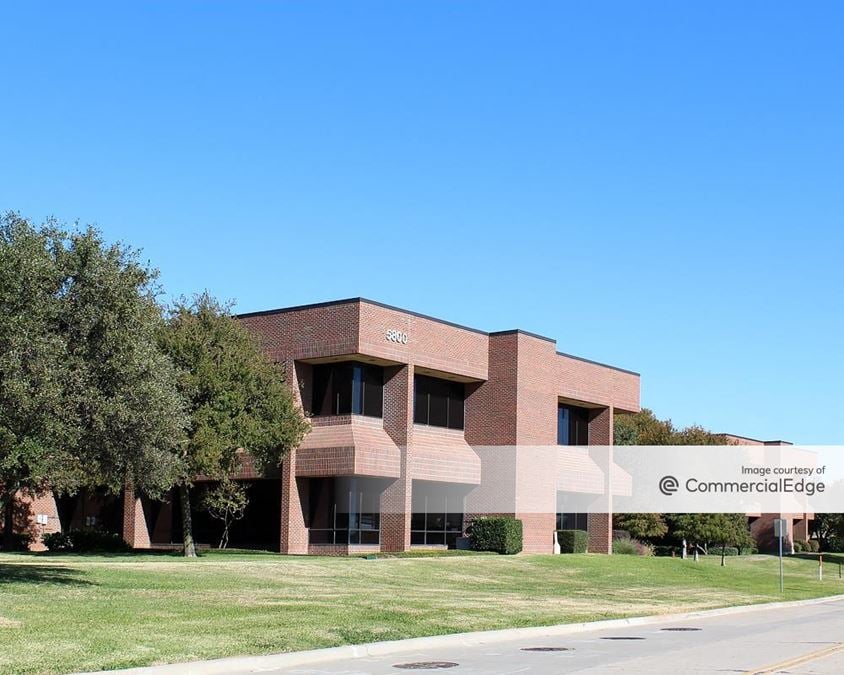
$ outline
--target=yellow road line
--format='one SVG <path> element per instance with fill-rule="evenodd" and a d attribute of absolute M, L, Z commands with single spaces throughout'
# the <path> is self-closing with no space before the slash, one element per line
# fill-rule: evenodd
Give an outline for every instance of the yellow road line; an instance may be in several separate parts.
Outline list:
<path fill-rule="evenodd" d="M 745 671 L 745 675 L 761 675 L 767 673 L 772 673 L 806 663 L 810 661 L 826 657 L 844 651 L 844 644 L 838 643 L 837 644 L 797 657 L 757 669 Z"/>

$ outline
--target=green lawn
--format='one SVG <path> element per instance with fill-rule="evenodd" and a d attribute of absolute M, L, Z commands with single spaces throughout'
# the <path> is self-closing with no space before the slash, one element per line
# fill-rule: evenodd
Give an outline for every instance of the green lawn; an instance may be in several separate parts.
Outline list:
<path fill-rule="evenodd" d="M 271 653 L 454 632 L 561 623 L 820 596 L 844 592 L 837 566 L 827 565 L 824 583 L 816 581 L 816 562 L 806 559 L 786 559 L 786 593 L 778 594 L 778 559 L 764 556 L 729 558 L 727 568 L 719 567 L 717 558 L 696 563 L 677 559 L 587 555 L 505 557 L 480 555 L 380 559 L 296 557 L 228 552 L 211 553 L 191 562 L 174 555 L 89 556 L 0 554 L 0 673 L 63 672 L 134 666 L 236 655 Z"/>

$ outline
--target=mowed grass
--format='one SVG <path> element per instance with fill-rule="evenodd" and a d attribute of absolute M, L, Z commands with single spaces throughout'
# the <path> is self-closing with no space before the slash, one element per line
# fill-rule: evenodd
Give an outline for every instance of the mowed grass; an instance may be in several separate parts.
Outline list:
<path fill-rule="evenodd" d="M 816 580 L 817 562 L 804 559 L 786 559 L 786 593 L 779 595 L 778 559 L 764 556 L 729 558 L 724 569 L 715 557 L 695 562 L 676 559 L 594 555 L 516 556 L 475 555 L 380 559 L 299 557 L 228 552 L 206 554 L 198 560 L 185 560 L 175 555 L 78 556 L 64 555 L 0 555 L 0 673 L 70 672 L 146 665 L 238 655 L 253 655 L 457 632 L 573 622 L 821 596 L 844 592 L 837 567 L 827 566 L 824 582 Z"/>

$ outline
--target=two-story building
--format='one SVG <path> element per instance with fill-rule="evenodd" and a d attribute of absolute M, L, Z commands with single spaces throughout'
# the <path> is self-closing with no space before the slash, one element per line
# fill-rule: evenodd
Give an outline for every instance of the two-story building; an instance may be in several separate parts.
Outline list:
<path fill-rule="evenodd" d="M 579 512 L 580 497 L 604 490 L 600 469 L 584 454 L 545 476 L 524 469 L 515 449 L 530 446 L 612 446 L 614 414 L 639 411 L 639 374 L 557 351 L 555 340 L 520 330 L 487 332 L 359 298 L 239 315 L 239 320 L 258 336 L 267 354 L 282 366 L 298 403 L 310 419 L 311 431 L 275 472 L 260 474 L 247 459 L 237 479 L 250 482 L 250 505 L 245 518 L 232 529 L 232 546 L 252 546 L 298 554 L 341 554 L 356 551 L 403 551 L 415 547 L 453 547 L 474 515 L 505 512 L 523 520 L 525 552 L 552 552 L 554 529 L 588 529 L 591 552 L 611 551 L 612 514 Z M 50 505 L 43 499 L 32 505 L 56 523 L 43 529 L 122 521 L 123 537 L 137 548 L 178 543 L 181 533 L 177 495 L 156 503 L 128 492 L 119 498 L 91 495 Z M 200 512 L 194 522 L 197 541 L 213 544 L 214 525 Z M 494 500 L 489 490 L 513 493 L 511 501 Z M 541 508 L 519 506 L 540 499 Z"/>

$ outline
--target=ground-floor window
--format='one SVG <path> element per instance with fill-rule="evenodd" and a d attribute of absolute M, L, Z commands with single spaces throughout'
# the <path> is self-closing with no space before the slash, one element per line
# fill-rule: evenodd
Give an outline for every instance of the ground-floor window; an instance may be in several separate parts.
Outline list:
<path fill-rule="evenodd" d="M 380 545 L 380 487 L 365 478 L 345 477 L 338 478 L 310 479 L 307 490 L 308 502 L 306 525 L 309 529 L 309 544 L 326 545 Z"/>
<path fill-rule="evenodd" d="M 588 511 L 600 496 L 596 494 L 557 491 L 557 501 L 556 530 L 588 530 Z"/>
<path fill-rule="evenodd" d="M 440 485 L 423 481 L 414 481 L 412 499 L 411 532 L 411 545 L 424 546 L 447 546 L 455 549 L 457 537 L 462 536 L 465 498 L 465 487 L 446 484 Z"/>
<path fill-rule="evenodd" d="M 588 513 L 557 513 L 557 519 L 556 530 L 587 530 Z"/>

